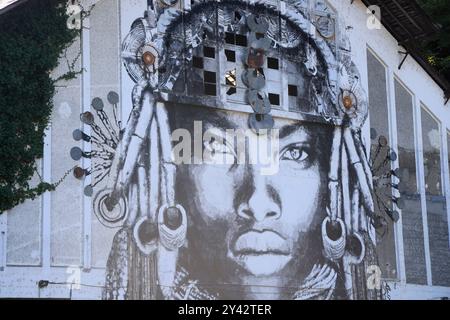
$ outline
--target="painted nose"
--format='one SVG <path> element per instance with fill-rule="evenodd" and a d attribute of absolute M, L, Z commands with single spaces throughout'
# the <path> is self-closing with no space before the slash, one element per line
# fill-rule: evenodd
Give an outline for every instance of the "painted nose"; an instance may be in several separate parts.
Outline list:
<path fill-rule="evenodd" d="M 255 174 L 254 181 L 254 189 L 252 194 L 247 203 L 240 207 L 238 213 L 242 218 L 255 220 L 257 222 L 261 222 L 267 220 L 275 220 L 281 218 L 281 208 L 280 208 L 278 192 L 269 184 L 266 177 L 259 174 Z"/>

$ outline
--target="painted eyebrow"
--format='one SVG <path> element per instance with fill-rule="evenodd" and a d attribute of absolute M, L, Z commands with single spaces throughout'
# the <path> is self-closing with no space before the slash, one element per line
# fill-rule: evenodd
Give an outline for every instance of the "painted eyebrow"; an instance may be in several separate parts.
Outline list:
<path fill-rule="evenodd" d="M 174 111 L 168 113 L 175 116 L 171 119 L 176 128 L 186 128 L 186 124 L 192 124 L 196 121 L 201 121 L 203 124 L 203 129 L 206 130 L 212 127 L 216 127 L 224 129 L 236 129 L 236 125 L 231 121 L 227 117 L 227 113 L 217 110 L 212 109 L 207 107 L 197 106 L 185 108 L 182 103 L 175 103 L 177 102 L 170 103 L 170 102 L 166 104 Z"/>
<path fill-rule="evenodd" d="M 232 122 L 227 119 L 223 117 L 219 116 L 219 117 L 211 119 L 206 120 L 215 127 L 218 127 L 222 129 L 235 129 L 236 127 L 236 126 L 232 124 Z M 209 129 L 210 126 L 206 125 L 208 126 L 205 126 L 205 129 Z"/>
<path fill-rule="evenodd" d="M 238 129 L 238 127 L 234 123 L 223 116 L 221 115 L 217 115 L 217 114 L 211 119 L 207 119 L 208 125 L 204 126 L 205 131 L 211 128 L 212 127 L 218 127 L 222 129 Z M 279 138 L 281 139 L 285 138 L 290 135 L 302 128 L 303 127 L 299 124 L 293 124 L 291 125 L 287 125 L 282 127 L 279 131 Z"/>
<path fill-rule="evenodd" d="M 216 114 L 212 114 L 208 116 L 205 116 L 203 119 L 201 118 L 196 119 L 195 121 L 203 121 L 204 123 L 203 130 L 204 128 L 204 132 L 212 127 L 216 127 L 222 129 L 236 129 L 236 126 L 223 115 Z"/>
<path fill-rule="evenodd" d="M 300 129 L 300 125 L 298 124 L 295 124 L 291 125 L 287 125 L 282 127 L 279 131 L 279 138 L 282 139 L 292 134 Z"/>

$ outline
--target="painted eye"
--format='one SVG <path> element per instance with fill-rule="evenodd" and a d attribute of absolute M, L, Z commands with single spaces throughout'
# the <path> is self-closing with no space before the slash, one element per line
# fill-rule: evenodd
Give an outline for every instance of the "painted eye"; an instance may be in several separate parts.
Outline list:
<path fill-rule="evenodd" d="M 302 147 L 293 145 L 287 148 L 283 153 L 281 159 L 284 160 L 290 160 L 300 162 L 306 160 L 309 156 L 309 154 Z"/>
<path fill-rule="evenodd" d="M 205 143 L 205 147 L 211 154 L 213 156 L 217 154 L 234 154 L 226 144 L 227 143 L 222 143 L 214 138 L 213 138 L 208 142 L 207 140 Z"/>
<path fill-rule="evenodd" d="M 204 145 L 206 153 L 204 155 L 205 158 L 203 159 L 205 163 L 233 165 L 236 161 L 236 155 L 234 151 L 234 148 L 229 145 L 226 140 L 222 140 L 219 136 L 218 138 L 213 137 L 208 141 L 204 141 Z"/>

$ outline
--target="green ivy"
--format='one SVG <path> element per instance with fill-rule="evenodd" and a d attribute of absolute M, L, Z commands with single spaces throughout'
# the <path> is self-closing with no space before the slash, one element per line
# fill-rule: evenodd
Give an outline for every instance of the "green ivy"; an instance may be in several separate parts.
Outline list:
<path fill-rule="evenodd" d="M 450 5 L 448 0 L 419 0 L 418 2 L 430 16 L 434 22 L 440 26 L 439 32 L 427 42 L 423 44 L 423 53 L 425 57 L 427 57 L 428 62 L 436 68 L 440 74 L 446 78 L 450 83 Z"/>
<path fill-rule="evenodd" d="M 32 0 L 15 8 L 0 16 L 0 200 L 0 213 L 10 209 L 28 199 L 34 199 L 45 192 L 55 190 L 56 184 L 42 181 L 35 187 L 30 186 L 29 181 L 37 171 L 37 160 L 43 157 L 43 145 L 45 129 L 48 127 L 53 106 L 52 99 L 54 95 L 56 80 L 51 78 L 50 72 L 57 67 L 60 56 L 64 51 L 79 35 L 79 30 L 71 30 L 67 28 L 66 0 Z M 76 72 L 71 71 L 62 78 L 67 80 L 76 76 Z"/>

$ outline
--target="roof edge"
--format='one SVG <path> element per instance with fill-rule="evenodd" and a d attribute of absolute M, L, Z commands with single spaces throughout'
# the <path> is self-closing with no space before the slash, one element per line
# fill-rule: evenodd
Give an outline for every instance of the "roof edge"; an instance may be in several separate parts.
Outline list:
<path fill-rule="evenodd" d="M 381 23 L 392 36 L 398 41 L 398 45 L 405 48 L 408 54 L 412 56 L 444 92 L 444 99 L 446 99 L 445 104 L 447 103 L 450 98 L 450 84 L 448 80 L 437 71 L 437 69 L 430 65 L 417 49 L 415 43 L 416 39 L 408 39 L 405 41 L 404 39 L 400 39 L 399 35 L 393 30 L 392 26 L 387 23 L 385 19 L 381 19 Z M 423 10 L 415 0 L 410 0 L 410 2 L 418 12 L 425 20 L 428 23 L 434 28 L 436 32 L 439 30 L 428 14 Z M 375 4 L 371 1 L 367 0 L 361 0 L 362 3 L 368 7 Z M 382 9 L 383 3 L 378 3 L 381 1 L 376 1 L 378 6 L 379 5 Z M 399 70 L 401 67 L 399 65 Z"/>

